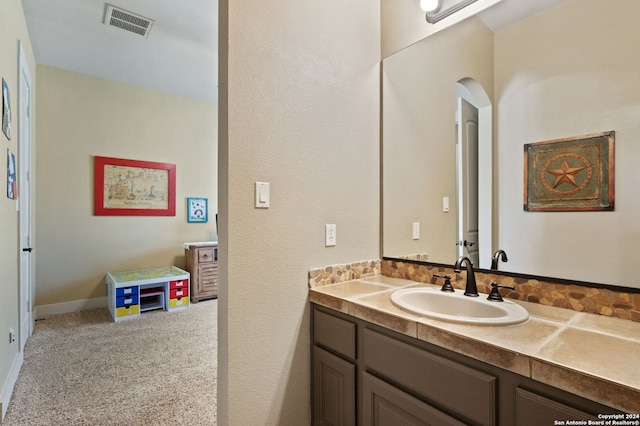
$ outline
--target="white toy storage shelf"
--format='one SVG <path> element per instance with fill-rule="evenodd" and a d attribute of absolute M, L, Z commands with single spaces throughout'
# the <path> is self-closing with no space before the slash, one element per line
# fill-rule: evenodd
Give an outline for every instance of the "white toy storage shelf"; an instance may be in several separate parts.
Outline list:
<path fill-rule="evenodd" d="M 190 304 L 189 299 L 190 273 L 171 265 L 171 267 L 167 267 L 107 273 L 108 301 L 110 312 L 115 322 L 131 319 L 138 318 L 142 312 L 155 309 L 163 309 L 169 311 L 179 310 L 188 308 Z"/>

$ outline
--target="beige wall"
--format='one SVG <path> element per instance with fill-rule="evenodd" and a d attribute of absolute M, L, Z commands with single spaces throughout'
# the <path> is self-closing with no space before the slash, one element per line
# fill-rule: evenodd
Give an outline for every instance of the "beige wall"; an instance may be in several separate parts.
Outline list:
<path fill-rule="evenodd" d="M 386 58 L 396 52 L 471 16 L 502 0 L 478 0 L 460 11 L 434 24 L 426 23 L 426 13 L 420 8 L 418 0 L 413 1 L 381 0 L 381 28 L 382 32 L 381 45 L 382 58 Z"/>
<path fill-rule="evenodd" d="M 472 78 L 481 85 L 489 97 L 493 97 L 493 33 L 477 18 L 473 17 L 427 38 L 385 59 L 383 63 L 383 185 L 384 189 L 383 214 L 384 255 L 399 257 L 411 254 L 429 255 L 422 260 L 443 263 L 453 263 L 457 257 L 455 244 L 456 234 L 456 142 L 454 118 L 456 111 L 456 83 L 465 78 Z M 420 222 L 420 239 L 414 240 L 412 234 L 412 222 Z M 450 201 L 450 212 L 443 213 L 443 199 L 446 195 Z"/>
<path fill-rule="evenodd" d="M 47 305 L 106 296 L 105 272 L 170 265 L 184 266 L 183 242 L 208 240 L 210 232 L 215 230 L 214 214 L 217 210 L 217 105 L 43 66 L 38 66 L 38 95 L 37 206 L 36 215 L 38 240 L 36 248 L 37 261 L 36 305 Z M 176 164 L 176 217 L 93 216 L 93 155 Z M 210 222 L 206 223 L 186 223 L 186 198 L 191 196 L 209 197 Z"/>
<path fill-rule="evenodd" d="M 638 194 L 638 160 L 640 156 L 640 81 L 637 76 L 640 65 L 640 51 L 637 45 L 640 35 L 637 18 L 640 13 L 640 2 L 633 0 L 617 0 L 613 10 L 609 3 L 601 0 L 570 0 L 557 7 L 523 22 L 496 33 L 496 78 L 498 163 L 499 234 L 497 246 L 506 250 L 509 256 L 509 268 L 520 272 L 606 283 L 639 288 L 640 264 L 637 260 L 638 246 L 640 239 L 640 198 Z M 523 144 L 606 131 L 616 131 L 615 212 L 573 212 L 569 213 L 523 212 L 522 193 Z"/>
<path fill-rule="evenodd" d="M 218 422 L 222 425 L 308 425 L 310 417 L 310 379 L 308 273 L 310 267 L 379 258 L 379 115 L 380 3 L 367 0 L 329 0 L 312 4 L 293 0 L 248 3 L 221 0 L 220 77 L 220 200 L 222 220 L 220 272 L 222 280 L 219 322 Z M 265 181 L 271 184 L 271 208 L 254 209 L 254 181 Z M 324 247 L 324 224 L 337 224 L 337 246 Z"/>
<path fill-rule="evenodd" d="M 35 63 L 20 0 L 7 0 L 0 3 L 0 78 L 4 78 L 9 87 L 10 93 L 12 137 L 9 141 L 0 130 L 0 151 L 2 171 L 0 178 L 4 183 L 0 195 L 0 257 L 2 264 L 0 271 L 0 293 L 2 297 L 2 305 L 0 312 L 0 413 L 5 411 L 9 396 L 11 375 L 17 373 L 19 355 L 18 350 L 18 340 L 9 346 L 8 337 L 9 327 L 19 332 L 19 277 L 18 268 L 19 264 L 18 215 L 16 209 L 17 201 L 8 199 L 6 195 L 6 152 L 9 148 L 16 156 L 16 160 L 19 161 L 18 105 L 18 41 L 22 42 L 23 48 L 32 76 L 32 90 L 35 91 Z"/>

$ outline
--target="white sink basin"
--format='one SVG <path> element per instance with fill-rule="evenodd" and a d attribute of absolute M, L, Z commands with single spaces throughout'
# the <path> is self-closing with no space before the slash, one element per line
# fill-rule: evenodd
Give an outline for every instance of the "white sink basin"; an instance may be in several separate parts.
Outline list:
<path fill-rule="evenodd" d="M 482 294 L 478 297 L 464 296 L 461 290 L 452 293 L 442 292 L 436 288 L 411 288 L 394 291 L 391 296 L 392 302 L 398 307 L 411 313 L 435 319 L 451 322 L 478 325 L 508 325 L 522 323 L 529 318 L 528 312 L 521 306 L 510 301 L 497 302 L 487 300 L 487 295 Z"/>

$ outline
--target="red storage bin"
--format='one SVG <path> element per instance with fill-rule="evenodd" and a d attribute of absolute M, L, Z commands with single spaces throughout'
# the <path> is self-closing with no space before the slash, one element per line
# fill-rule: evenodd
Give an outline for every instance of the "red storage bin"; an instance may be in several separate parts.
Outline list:
<path fill-rule="evenodd" d="M 173 299 L 185 297 L 189 295 L 189 291 L 188 287 L 184 288 L 171 288 L 170 291 L 170 298 Z"/>
<path fill-rule="evenodd" d="M 186 279 L 182 280 L 170 281 L 170 289 L 174 289 L 187 288 L 189 287 L 189 281 Z"/>

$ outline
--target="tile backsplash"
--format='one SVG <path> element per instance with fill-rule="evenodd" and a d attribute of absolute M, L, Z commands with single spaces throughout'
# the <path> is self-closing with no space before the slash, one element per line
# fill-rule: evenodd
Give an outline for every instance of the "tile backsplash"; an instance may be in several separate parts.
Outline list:
<path fill-rule="evenodd" d="M 578 285 L 517 276 L 481 272 L 475 272 L 478 291 L 489 294 L 492 281 L 501 285 L 514 286 L 516 290 L 500 289 L 503 297 L 578 311 L 625 319 L 640 322 L 640 293 L 628 292 L 622 290 Z M 466 270 L 456 274 L 451 267 L 447 267 L 392 260 L 381 260 L 381 274 L 387 276 L 434 284 L 442 284 L 444 279 L 433 277 L 434 273 L 440 275 L 450 275 L 453 287 L 464 290 L 466 275 Z"/>
<path fill-rule="evenodd" d="M 620 288 L 613 289 L 585 285 L 569 284 L 563 282 L 518 276 L 512 276 L 507 273 L 487 273 L 479 271 L 475 273 L 478 291 L 486 294 L 490 292 L 492 282 L 508 286 L 513 286 L 516 290 L 500 289 L 503 297 L 567 309 L 640 322 L 640 292 L 627 292 Z M 435 284 L 443 284 L 443 278 L 433 277 L 433 274 L 450 275 L 453 287 L 464 290 L 466 271 L 455 273 L 451 267 L 393 260 L 371 260 L 316 268 L 309 271 L 309 286 L 312 288 L 379 275 L 406 279 L 414 281 Z"/>
<path fill-rule="evenodd" d="M 336 283 L 354 280 L 377 275 L 381 275 L 381 258 L 376 260 L 356 262 L 349 264 L 328 266 L 321 268 L 311 269 L 309 272 L 309 286 L 313 288 Z"/>

